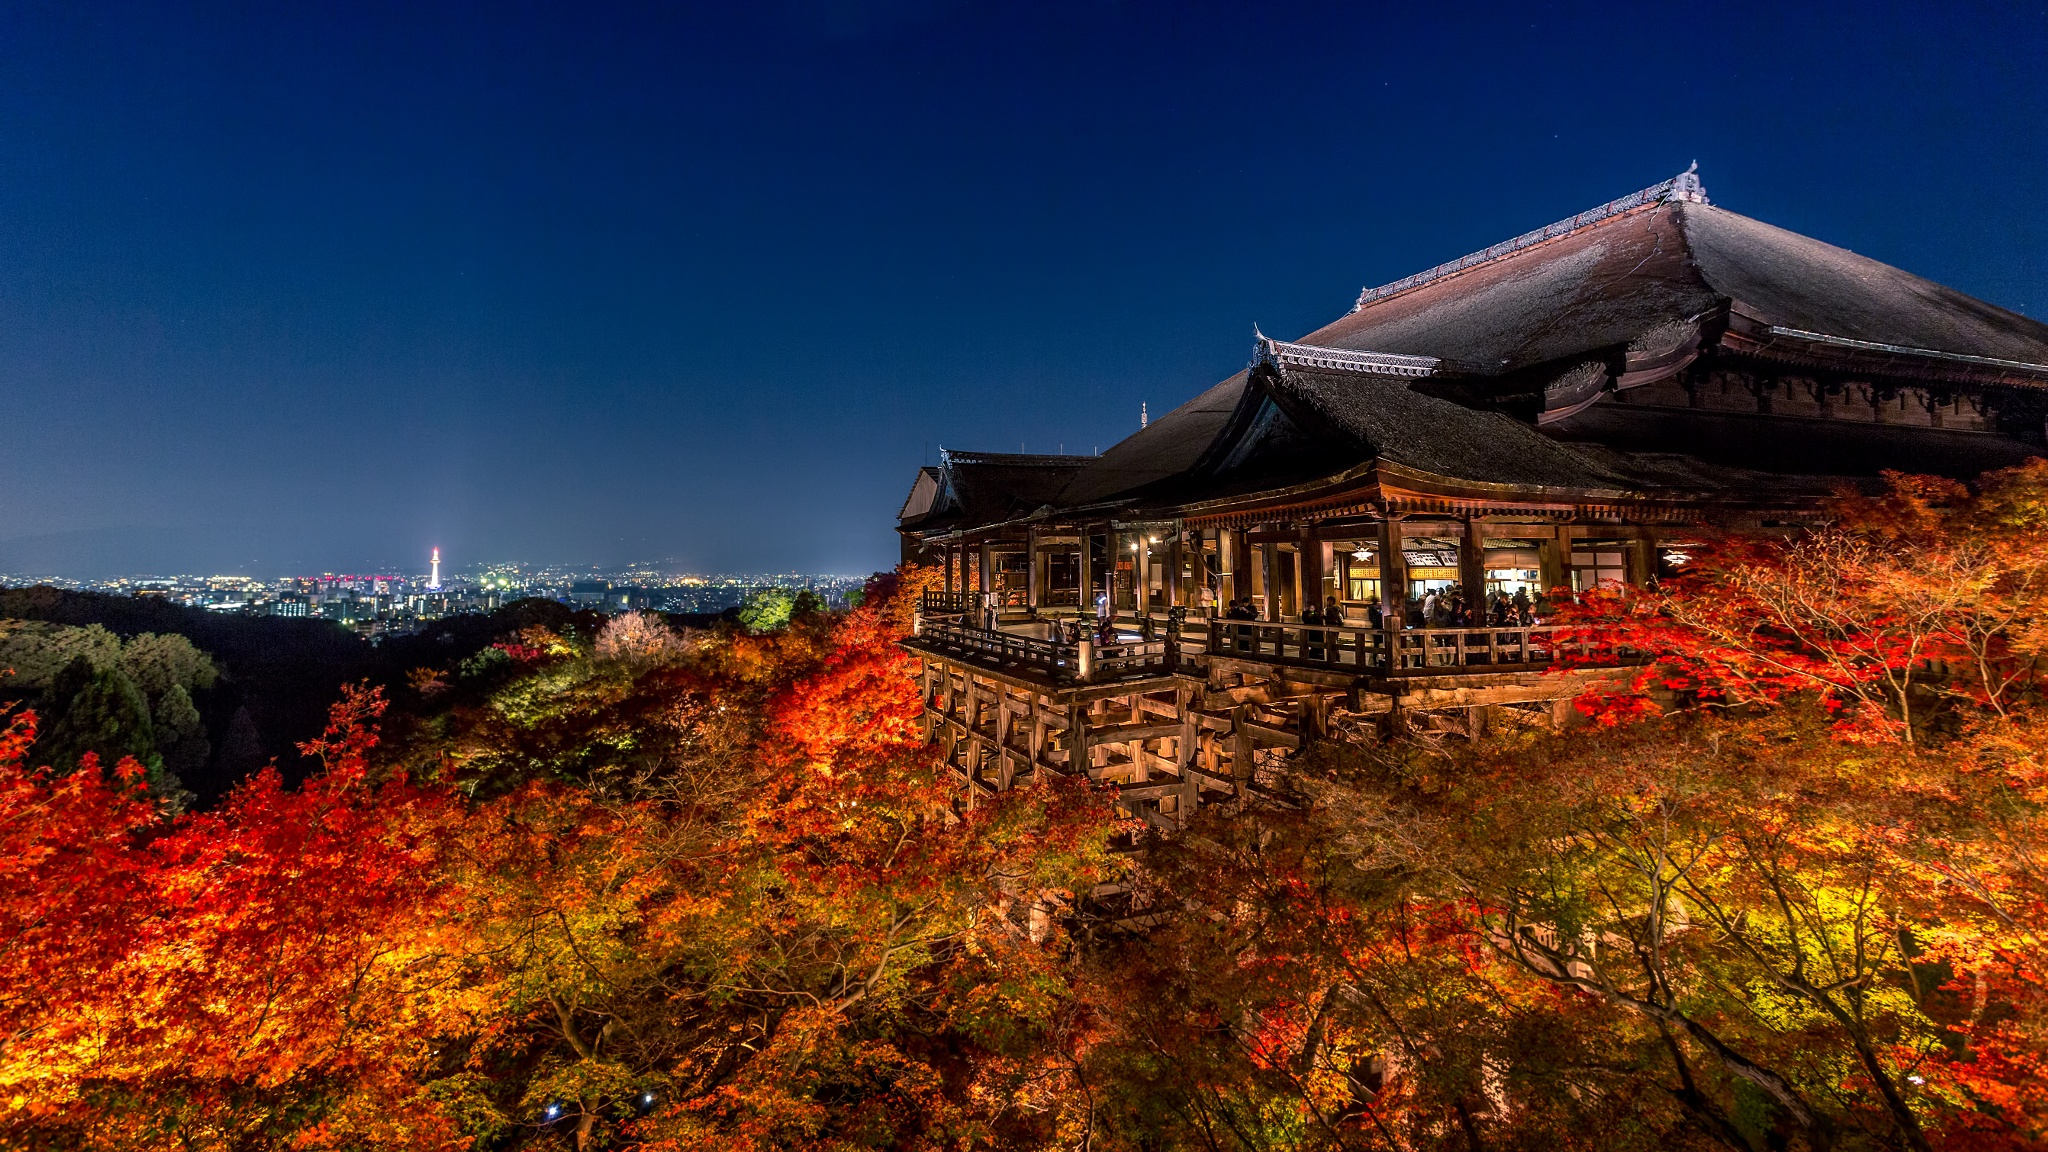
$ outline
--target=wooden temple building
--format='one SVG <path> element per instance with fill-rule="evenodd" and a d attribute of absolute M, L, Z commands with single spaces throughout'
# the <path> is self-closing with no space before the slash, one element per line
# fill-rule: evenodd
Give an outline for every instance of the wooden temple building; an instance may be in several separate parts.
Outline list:
<path fill-rule="evenodd" d="M 1685 564 L 1704 530 L 1797 531 L 1824 497 L 1893 469 L 1968 477 L 2048 452 L 2048 326 L 1905 272 L 1712 205 L 1691 170 L 1656 186 L 1360 295 L 1347 314 L 1292 343 L 1256 335 L 1250 364 L 1096 457 L 952 452 L 919 473 L 898 522 L 906 559 L 944 566 L 945 590 L 926 597 L 910 651 L 921 659 L 927 726 L 958 772 L 965 804 L 1036 773 L 1088 774 L 1143 819 L 1173 827 L 1203 801 L 1257 798 L 1305 743 L 1391 723 L 1471 735 L 1502 725 L 1558 722 L 1594 671 L 1546 672 L 1560 654 L 1546 599 L 1604 585 L 1642 585 Z M 1583 654 L 1625 664 L 1627 652 Z"/>

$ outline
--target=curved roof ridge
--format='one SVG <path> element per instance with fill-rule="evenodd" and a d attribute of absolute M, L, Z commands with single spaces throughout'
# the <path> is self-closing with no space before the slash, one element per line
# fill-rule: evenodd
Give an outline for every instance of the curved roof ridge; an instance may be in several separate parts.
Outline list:
<path fill-rule="evenodd" d="M 943 447 L 939 449 L 942 462 L 975 465 L 997 465 L 1031 467 L 1051 467 L 1074 466 L 1096 458 L 1091 454 L 1050 454 L 1012 453 L 972 450 L 948 449 Z"/>
<path fill-rule="evenodd" d="M 1259 332 L 1255 324 L 1254 364 L 1270 362 L 1282 365 L 1406 377 L 1422 377 L 1434 374 L 1442 363 L 1441 358 L 1330 347 L 1280 341 Z"/>
<path fill-rule="evenodd" d="M 1354 314 L 1367 305 L 1448 275 L 1476 266 L 1611 217 L 1649 204 L 1683 202 L 1710 204 L 1697 173 L 1697 160 L 1686 171 L 1662 182 L 1565 219 L 1392 282 L 1363 290 L 1349 311 Z"/>

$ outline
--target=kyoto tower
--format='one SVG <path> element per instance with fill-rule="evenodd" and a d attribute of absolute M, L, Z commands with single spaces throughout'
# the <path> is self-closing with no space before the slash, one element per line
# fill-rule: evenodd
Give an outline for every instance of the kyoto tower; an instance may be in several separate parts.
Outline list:
<path fill-rule="evenodd" d="M 429 591 L 441 591 L 441 584 L 439 576 L 439 570 L 440 560 L 438 547 L 432 548 L 430 563 L 430 574 L 427 587 Z"/>

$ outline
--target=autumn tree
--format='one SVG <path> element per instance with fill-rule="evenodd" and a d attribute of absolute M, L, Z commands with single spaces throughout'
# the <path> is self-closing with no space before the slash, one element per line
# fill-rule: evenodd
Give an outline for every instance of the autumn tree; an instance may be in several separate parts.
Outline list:
<path fill-rule="evenodd" d="M 14 850 L 0 982 L 36 992 L 7 999 L 0 1081 L 15 1103 L 0 1130 L 15 1145 L 248 1147 L 509 1146 L 555 1134 L 582 1148 L 992 1145 L 1038 1138 L 1066 1070 L 1044 1038 L 1072 1015 L 1069 939 L 1030 916 L 1123 875 L 1108 806 L 1081 786 L 1025 790 L 968 812 L 915 726 L 918 706 L 885 599 L 839 619 L 811 618 L 759 637 L 727 632 L 673 662 L 621 662 L 524 634 L 501 644 L 505 672 L 436 694 L 448 709 L 392 748 L 380 743 L 381 695 L 352 690 L 309 752 L 326 767 L 296 791 L 265 770 L 214 811 L 168 818 L 149 800 L 137 766 L 64 775 L 23 767 L 26 719 L 0 751 L 0 825 Z"/>

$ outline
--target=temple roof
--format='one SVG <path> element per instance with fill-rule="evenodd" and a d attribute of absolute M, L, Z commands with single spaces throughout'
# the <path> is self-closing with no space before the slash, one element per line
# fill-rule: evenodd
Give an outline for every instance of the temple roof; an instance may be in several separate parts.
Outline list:
<path fill-rule="evenodd" d="M 1213 441 L 1236 408 L 1248 374 L 1242 370 L 1171 411 L 1089 461 L 1061 494 L 1061 506 L 1076 507 L 1101 501 L 1182 472 L 1193 466 Z"/>
<path fill-rule="evenodd" d="M 1492 375 L 1628 343 L 1656 328 L 1693 322 L 1727 304 L 1770 327 L 1897 349 L 1982 357 L 2048 368 L 2048 325 L 1841 248 L 1713 206 L 1693 178 L 1689 188 L 1682 177 L 1465 258 L 1364 293 L 1351 313 L 1303 338 L 1304 344 L 1438 357 L 1464 372 Z"/>
<path fill-rule="evenodd" d="M 1414 390 L 1409 379 L 1374 373 L 1286 367 L 1271 374 L 1277 404 L 1299 419 L 1305 415 L 1350 441 L 1354 461 L 1380 459 L 1443 477 L 1477 482 L 1567 488 L 1619 488 L 1624 484 L 1570 448 L 1499 412 L 1476 411 Z"/>
<path fill-rule="evenodd" d="M 1194 468 L 1139 495 L 1139 504 L 1161 497 L 1198 501 L 1288 486 L 1338 474 L 1366 462 L 1380 462 L 1450 481 L 1547 491 L 1664 497 L 1736 492 L 1754 495 L 1825 494 L 1847 482 L 1847 477 L 1764 471 L 1677 454 L 1627 452 L 1596 444 L 1560 442 L 1501 412 L 1474 410 L 1415 389 L 1416 379 L 1428 374 L 1413 363 L 1384 363 L 1380 360 L 1262 338 L 1237 408 Z"/>
<path fill-rule="evenodd" d="M 1806 425 L 1747 425 L 1728 413 L 1617 415 L 1596 403 L 1612 392 L 1679 372 L 1716 339 L 1738 353 L 1848 369 L 1871 364 L 1917 378 L 2048 385 L 2048 326 L 1866 257 L 1715 207 L 1693 171 L 1466 257 L 1362 293 L 1351 313 L 1291 344 L 1257 336 L 1253 363 L 1095 457 L 943 453 L 927 506 L 915 488 L 901 527 L 928 532 L 991 525 L 1052 509 L 1156 508 L 1337 477 L 1375 460 L 1454 483 L 1645 495 L 1819 493 L 1880 466 L 1963 473 L 2023 458 L 2038 450 L 2002 436 L 1883 427 L 1828 428 L 1841 443 L 1833 456 L 1814 452 Z M 1519 384 L 1485 382 L 1524 369 L 1539 369 L 1545 406 L 1532 423 L 1510 414 Z M 1614 438 L 1596 435 L 1599 419 L 1653 422 Z"/>
<path fill-rule="evenodd" d="M 959 524 L 985 524 L 1006 521 L 1030 514 L 1044 505 L 1062 503 L 1061 492 L 1083 468 L 1098 458 L 1089 456 L 965 452 L 941 449 L 941 461 L 936 470 L 936 490 L 924 512 L 901 521 L 902 528 L 928 530 Z"/>

